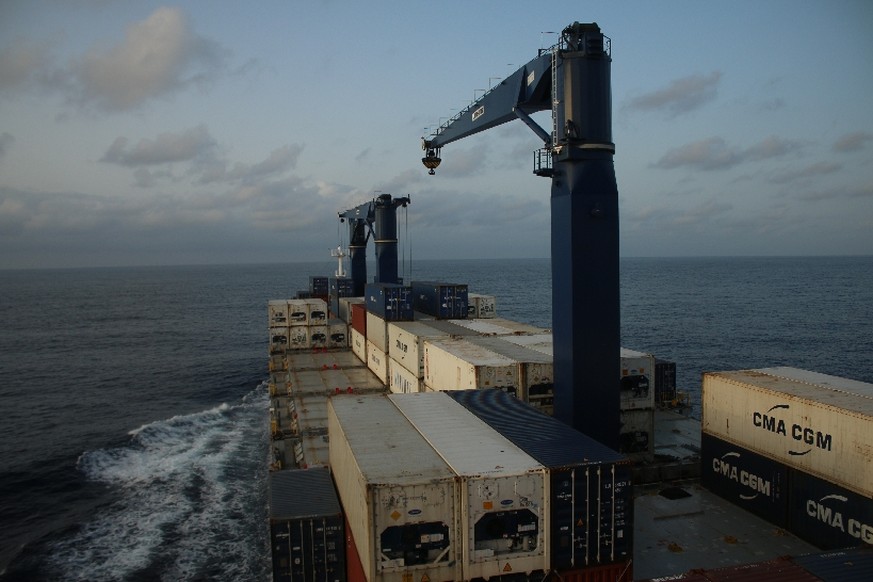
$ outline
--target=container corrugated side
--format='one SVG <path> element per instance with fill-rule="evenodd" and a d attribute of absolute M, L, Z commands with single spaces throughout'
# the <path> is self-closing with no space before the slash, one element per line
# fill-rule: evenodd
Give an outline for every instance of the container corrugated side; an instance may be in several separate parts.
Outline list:
<path fill-rule="evenodd" d="M 837 549 L 858 546 L 865 546 L 873 548 L 873 499 L 795 468 L 789 472 L 791 502 L 789 506 L 789 517 L 790 531 L 799 537 L 823 549 Z"/>
<path fill-rule="evenodd" d="M 499 390 L 466 390 L 446 393 L 550 470 L 550 512 L 548 524 L 551 539 L 548 559 L 551 569 L 568 570 L 603 564 L 626 562 L 633 557 L 633 495 L 630 463 L 627 457 L 607 447 L 552 417 L 543 414 L 527 404 Z"/>
<path fill-rule="evenodd" d="M 413 313 L 411 293 L 410 287 L 398 284 L 378 283 L 368 283 L 365 288 L 366 307 L 368 312 L 373 312 L 387 321 L 408 321 L 413 319 Z"/>
<path fill-rule="evenodd" d="M 382 352 L 388 352 L 388 336 L 387 329 L 388 323 L 383 318 L 376 314 L 368 311 L 366 315 L 367 323 L 366 327 L 367 331 L 367 340 L 371 342 Z"/>
<path fill-rule="evenodd" d="M 386 397 L 378 395 L 356 396 L 344 395 L 331 398 L 328 406 L 331 465 L 338 490 L 368 582 L 404 582 L 409 579 L 460 580 L 458 547 L 455 530 L 458 490 L 455 474 L 412 425 Z"/>
<path fill-rule="evenodd" d="M 273 568 L 273 579 L 277 581 L 342 581 L 346 579 L 345 538 L 344 519 L 329 471 L 325 467 L 306 470 L 294 470 L 274 472 L 269 475 L 271 548 Z"/>
<path fill-rule="evenodd" d="M 439 319 L 466 319 L 468 315 L 468 286 L 463 284 L 429 281 L 412 281 L 411 286 L 412 305 L 415 311 L 431 315 Z"/>
<path fill-rule="evenodd" d="M 460 522 L 462 549 L 462 574 L 464 580 L 499 576 L 509 571 L 516 574 L 547 570 L 545 548 L 548 543 L 545 517 L 548 513 L 544 494 L 547 487 L 546 468 L 443 392 L 416 394 L 395 394 L 388 397 L 461 479 Z"/>
<path fill-rule="evenodd" d="M 351 313 L 351 326 L 365 337 L 367 332 L 366 327 L 366 315 L 367 311 L 365 303 L 355 303 L 350 305 Z"/>
<path fill-rule="evenodd" d="M 794 467 L 813 474 L 869 497 L 873 497 L 873 398 L 754 370 L 704 373 L 702 399 L 703 413 L 702 430 Z"/>
<path fill-rule="evenodd" d="M 461 339 L 432 339 L 425 341 L 424 370 L 424 384 L 433 390 L 459 390 L 481 388 L 501 388 L 516 394 L 518 389 L 518 367 L 517 362 L 486 349 Z"/>
<path fill-rule="evenodd" d="M 757 515 L 782 528 L 788 528 L 789 487 L 788 468 L 780 462 L 758 454 L 709 434 L 702 432 L 700 457 L 701 467 L 701 485 L 711 491 L 740 507 Z"/>
<path fill-rule="evenodd" d="M 525 346 L 507 341 L 507 336 L 496 336 L 492 337 L 470 337 L 465 340 L 515 360 L 519 365 L 519 389 L 517 396 L 550 415 L 553 409 L 554 393 L 554 372 L 553 357 Z"/>
<path fill-rule="evenodd" d="M 437 329 L 419 321 L 411 322 L 389 322 L 387 331 L 388 335 L 389 356 L 394 359 L 402 366 L 416 375 L 420 379 L 424 377 L 424 343 L 427 338 L 445 337 L 449 334 L 445 331 Z"/>
<path fill-rule="evenodd" d="M 620 352 L 620 407 L 625 410 L 647 408 L 654 408 L 654 356 L 641 352 L 621 347 Z"/>
<path fill-rule="evenodd" d="M 369 369 L 373 372 L 380 381 L 387 385 L 388 383 L 388 355 L 383 351 L 378 349 L 373 342 L 367 339 L 366 346 L 367 364 Z"/>
<path fill-rule="evenodd" d="M 392 393 L 416 393 L 421 391 L 421 380 L 413 373 L 397 362 L 393 357 L 389 356 L 388 359 L 389 389 Z"/>
<path fill-rule="evenodd" d="M 364 335 L 356 329 L 352 328 L 350 332 L 351 347 L 353 352 L 361 361 L 361 362 L 367 363 L 366 346 L 366 340 Z"/>

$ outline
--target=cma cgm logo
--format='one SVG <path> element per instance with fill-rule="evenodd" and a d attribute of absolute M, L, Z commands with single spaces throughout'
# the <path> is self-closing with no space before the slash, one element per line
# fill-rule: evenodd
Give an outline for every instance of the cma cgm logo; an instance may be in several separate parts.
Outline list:
<path fill-rule="evenodd" d="M 721 458 L 713 458 L 712 464 L 714 472 L 724 477 L 741 485 L 749 490 L 746 494 L 740 494 L 740 498 L 744 500 L 751 500 L 756 498 L 760 494 L 769 497 L 771 496 L 772 484 L 769 480 L 738 467 L 737 463 L 740 459 L 740 454 L 735 452 L 725 453 Z"/>
<path fill-rule="evenodd" d="M 828 451 L 832 450 L 833 435 L 796 423 L 790 424 L 778 416 L 780 411 L 790 409 L 790 404 L 775 405 L 764 413 L 756 411 L 753 414 L 753 426 L 784 437 L 789 437 L 800 444 L 799 450 L 789 449 L 788 454 L 795 456 L 806 455 L 815 448 Z"/>
<path fill-rule="evenodd" d="M 847 497 L 835 494 L 823 497 L 819 500 L 810 499 L 806 500 L 806 511 L 809 517 L 816 519 L 827 525 L 864 542 L 868 544 L 873 544 L 873 525 L 864 523 L 852 517 L 845 518 L 840 509 L 832 505 L 832 501 L 842 503 L 841 507 L 845 507 L 848 501 Z"/>

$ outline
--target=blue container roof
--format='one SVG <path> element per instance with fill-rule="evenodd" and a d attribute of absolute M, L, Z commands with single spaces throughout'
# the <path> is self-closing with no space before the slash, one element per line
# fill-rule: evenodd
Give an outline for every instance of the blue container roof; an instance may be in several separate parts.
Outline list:
<path fill-rule="evenodd" d="M 627 457 L 556 419 L 541 412 L 506 392 L 496 389 L 446 391 L 449 395 L 542 464 L 551 468 L 571 467 L 592 464 L 629 462 Z"/>
<path fill-rule="evenodd" d="M 341 515 L 341 508 L 328 467 L 315 467 L 308 469 L 286 470 L 269 473 L 270 519 L 274 521 Z"/>

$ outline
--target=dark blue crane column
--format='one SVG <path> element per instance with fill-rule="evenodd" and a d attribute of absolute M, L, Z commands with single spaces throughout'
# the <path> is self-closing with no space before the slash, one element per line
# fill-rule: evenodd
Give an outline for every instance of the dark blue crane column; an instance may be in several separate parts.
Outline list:
<path fill-rule="evenodd" d="M 374 242 L 377 260 L 375 282 L 395 284 L 399 282 L 398 271 L 398 248 L 396 209 L 401 206 L 405 207 L 411 200 L 407 197 L 392 199 L 391 194 L 382 194 L 374 200 L 375 214 L 375 238 Z"/>
<path fill-rule="evenodd" d="M 596 25 L 577 25 L 574 34 L 564 34 L 568 44 L 557 60 L 556 81 L 558 98 L 564 102 L 557 108 L 556 127 L 560 135 L 552 155 L 553 172 L 551 189 L 553 322 L 555 385 L 555 415 L 564 422 L 615 449 L 619 448 L 620 416 L 619 386 L 620 364 L 620 311 L 618 194 L 613 159 L 611 104 L 611 58 L 604 46 L 604 38 Z"/>

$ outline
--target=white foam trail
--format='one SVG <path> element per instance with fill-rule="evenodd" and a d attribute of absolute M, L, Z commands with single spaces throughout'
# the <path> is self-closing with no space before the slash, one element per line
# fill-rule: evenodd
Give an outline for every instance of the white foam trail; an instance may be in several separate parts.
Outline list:
<path fill-rule="evenodd" d="M 150 423 L 130 432 L 131 442 L 120 448 L 85 452 L 77 464 L 86 476 L 119 488 L 124 496 L 85 524 L 75 535 L 59 543 L 53 550 L 53 564 L 62 571 L 64 580 L 117 580 L 138 572 L 168 580 L 199 578 L 234 580 L 261 577 L 269 570 L 265 551 L 266 537 L 265 519 L 267 436 L 267 391 L 263 384 L 236 405 L 223 404 L 209 410 Z"/>

